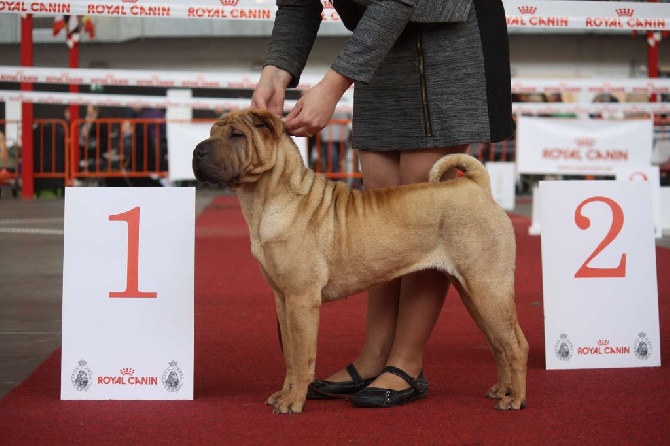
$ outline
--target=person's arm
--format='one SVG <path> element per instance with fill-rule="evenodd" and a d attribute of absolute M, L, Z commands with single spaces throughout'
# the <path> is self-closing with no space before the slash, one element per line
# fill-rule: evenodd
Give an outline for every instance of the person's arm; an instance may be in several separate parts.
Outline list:
<path fill-rule="evenodd" d="M 366 83 L 371 80 L 379 66 L 391 49 L 409 21 L 414 11 L 415 0 L 374 0 L 368 6 L 352 35 L 338 55 L 331 68 L 335 71 L 347 78 Z"/>
<path fill-rule="evenodd" d="M 291 80 L 286 87 L 290 88 L 296 87 L 314 43 L 322 19 L 321 15 L 323 8 L 321 0 L 277 0 L 277 11 L 267 56 L 263 65 L 277 67 L 291 74 Z"/>

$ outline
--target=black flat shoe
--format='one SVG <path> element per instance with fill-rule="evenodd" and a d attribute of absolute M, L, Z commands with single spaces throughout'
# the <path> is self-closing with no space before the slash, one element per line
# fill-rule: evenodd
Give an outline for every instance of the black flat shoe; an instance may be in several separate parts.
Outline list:
<path fill-rule="evenodd" d="M 316 400 L 342 398 L 350 398 L 351 396 L 367 386 L 377 378 L 375 377 L 363 380 L 353 364 L 348 364 L 345 369 L 351 377 L 353 381 L 338 382 L 315 380 L 309 385 L 307 395 L 307 400 Z"/>
<path fill-rule="evenodd" d="M 399 391 L 374 387 L 367 387 L 354 395 L 351 402 L 358 407 L 379 408 L 383 408 L 396 406 L 408 403 L 422 398 L 428 395 L 428 383 L 422 371 L 415 380 L 404 371 L 396 367 L 388 366 L 382 370 L 382 373 L 386 372 L 391 373 L 403 379 L 409 384 L 408 388 Z"/>

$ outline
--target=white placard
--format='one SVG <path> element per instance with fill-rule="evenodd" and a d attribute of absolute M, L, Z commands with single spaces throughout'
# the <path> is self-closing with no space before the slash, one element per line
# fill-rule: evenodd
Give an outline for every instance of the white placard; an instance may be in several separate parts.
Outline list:
<path fill-rule="evenodd" d="M 651 165 L 651 156 L 653 141 L 653 123 L 651 119 L 621 120 L 552 118 L 539 118 L 519 115 L 517 135 L 517 167 L 520 174 L 532 174 L 613 175 L 617 168 L 628 165 L 637 166 Z"/>
<path fill-rule="evenodd" d="M 617 168 L 616 175 L 616 180 L 623 181 L 647 181 L 651 183 L 652 205 L 652 212 L 654 224 L 654 233 L 656 238 L 662 238 L 662 225 L 661 214 L 660 191 L 660 175 L 658 166 L 644 166 L 640 167 L 628 166 Z"/>
<path fill-rule="evenodd" d="M 192 168 L 192 161 L 193 151 L 197 144 L 208 138 L 213 122 L 172 122 L 168 121 L 167 125 L 169 178 L 171 181 L 188 180 L 196 180 Z M 301 137 L 292 137 L 297 146 L 304 162 L 307 158 L 307 138 Z"/>
<path fill-rule="evenodd" d="M 211 128 L 214 121 L 210 122 L 175 122 L 167 121 L 167 128 L 168 156 L 168 178 L 172 181 L 182 181 L 195 180 L 192 164 L 193 151 L 198 144 L 209 137 Z"/>
<path fill-rule="evenodd" d="M 61 400 L 187 400 L 193 398 L 195 188 L 80 188 L 65 188 L 62 342 Z"/>
<path fill-rule="evenodd" d="M 516 188 L 516 171 L 514 162 L 486 162 L 486 168 L 489 174 L 492 192 L 494 200 L 505 210 L 512 210 L 515 208 Z"/>
<path fill-rule="evenodd" d="M 540 182 L 542 235 L 541 239 L 544 300 L 546 365 L 550 369 L 609 368 L 660 366 L 660 349 L 658 297 L 650 183 L 630 181 L 550 181 Z"/>

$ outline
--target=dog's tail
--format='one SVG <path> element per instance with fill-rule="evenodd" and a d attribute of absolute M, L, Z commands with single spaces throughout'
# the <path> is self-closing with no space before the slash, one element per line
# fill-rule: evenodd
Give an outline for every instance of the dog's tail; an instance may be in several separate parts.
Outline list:
<path fill-rule="evenodd" d="M 439 182 L 446 171 L 453 168 L 456 168 L 464 173 L 467 178 L 473 181 L 483 189 L 491 193 L 490 178 L 488 173 L 482 163 L 475 158 L 466 154 L 458 153 L 444 156 L 437 161 L 431 169 L 429 176 L 429 182 Z"/>

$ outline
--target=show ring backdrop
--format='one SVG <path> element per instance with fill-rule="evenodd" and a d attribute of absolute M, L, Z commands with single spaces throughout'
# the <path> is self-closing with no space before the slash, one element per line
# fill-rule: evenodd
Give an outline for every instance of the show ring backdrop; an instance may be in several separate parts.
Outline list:
<path fill-rule="evenodd" d="M 546 365 L 547 369 L 614 368 L 660 366 L 660 346 L 658 298 L 651 183 L 639 181 L 540 181 L 542 232 L 541 236 L 544 304 Z"/>
<path fill-rule="evenodd" d="M 97 188 L 73 187 L 65 191 L 62 333 L 61 400 L 188 400 L 193 398 L 194 330 L 194 272 L 195 188 Z"/>

